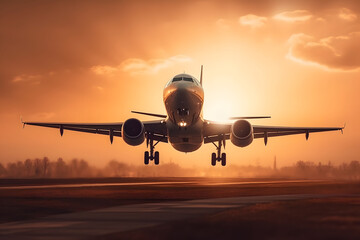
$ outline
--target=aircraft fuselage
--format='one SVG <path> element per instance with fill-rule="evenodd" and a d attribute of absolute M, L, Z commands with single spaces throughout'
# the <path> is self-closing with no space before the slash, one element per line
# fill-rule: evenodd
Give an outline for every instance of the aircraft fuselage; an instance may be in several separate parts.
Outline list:
<path fill-rule="evenodd" d="M 200 148 L 203 142 L 203 126 L 204 122 L 202 116 L 202 110 L 204 98 L 204 91 L 198 80 L 191 76 L 186 74 L 179 74 L 169 81 L 164 90 L 163 98 L 168 117 L 166 120 L 166 124 L 168 132 L 168 139 L 171 144 L 176 150 L 184 152 L 191 152 Z M 182 80 L 174 81 L 174 79 L 187 79 L 190 81 Z M 192 81 L 189 80 L 191 77 Z"/>

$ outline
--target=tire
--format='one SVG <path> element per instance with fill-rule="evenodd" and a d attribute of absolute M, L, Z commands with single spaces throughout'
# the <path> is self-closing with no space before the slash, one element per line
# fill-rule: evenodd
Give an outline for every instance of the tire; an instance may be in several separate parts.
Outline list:
<path fill-rule="evenodd" d="M 221 160 L 221 164 L 222 166 L 226 166 L 226 153 L 222 153 Z"/>
<path fill-rule="evenodd" d="M 159 164 L 159 152 L 157 151 L 156 150 L 155 155 L 154 160 L 155 158 L 154 162 L 156 166 L 157 165 Z"/>
<path fill-rule="evenodd" d="M 216 153 L 212 153 L 211 160 L 211 165 L 214 166 L 216 165 Z"/>
<path fill-rule="evenodd" d="M 147 165 L 149 164 L 149 152 L 147 151 L 145 151 L 144 158 L 144 164 Z"/>

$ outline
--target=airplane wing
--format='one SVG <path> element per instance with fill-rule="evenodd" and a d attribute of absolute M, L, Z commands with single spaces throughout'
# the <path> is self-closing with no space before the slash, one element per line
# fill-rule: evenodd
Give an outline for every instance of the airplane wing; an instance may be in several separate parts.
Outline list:
<path fill-rule="evenodd" d="M 68 130 L 73 131 L 91 133 L 96 134 L 109 135 L 112 143 L 112 136 L 120 137 L 122 136 L 121 132 L 123 123 L 122 122 L 114 123 L 73 123 L 55 122 L 51 123 L 41 122 L 22 122 L 24 126 L 29 125 L 60 129 L 61 137 L 63 134 L 64 130 Z M 145 128 L 145 132 L 151 132 L 154 140 L 158 140 L 163 142 L 167 142 L 167 132 L 166 127 L 163 120 L 156 120 L 154 121 L 144 121 L 143 123 Z"/>
<path fill-rule="evenodd" d="M 305 134 L 307 140 L 310 133 L 316 132 L 333 131 L 342 131 L 345 127 L 318 127 L 320 128 L 312 127 L 294 127 L 272 126 L 265 126 L 253 125 L 254 138 L 264 138 L 266 144 L 268 137 L 272 137 L 292 135 L 299 134 Z M 230 139 L 231 123 L 224 124 L 208 122 L 204 127 L 204 143 L 209 143 L 217 141 L 225 140 Z"/>

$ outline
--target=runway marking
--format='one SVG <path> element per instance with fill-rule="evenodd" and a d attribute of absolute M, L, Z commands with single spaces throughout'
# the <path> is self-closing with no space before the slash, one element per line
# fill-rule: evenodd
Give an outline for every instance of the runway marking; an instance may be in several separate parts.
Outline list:
<path fill-rule="evenodd" d="M 299 194 L 295 195 L 281 195 L 261 196 L 203 199 L 187 201 L 156 203 L 149 203 L 129 205 L 124 205 L 96 210 L 55 215 L 27 221 L 12 222 L 0 224 L 0 237 L 2 240 L 9 239 L 19 239 L 23 240 L 42 239 L 81 239 L 99 236 L 114 233 L 154 226 L 171 221 L 186 219 L 223 211 L 230 208 L 242 207 L 253 204 L 285 200 L 294 200 L 316 198 L 334 196 L 332 195 L 306 194 Z"/>
<path fill-rule="evenodd" d="M 172 182 L 174 181 L 168 182 L 141 182 L 119 183 L 93 183 L 65 184 L 43 185 L 37 185 L 15 186 L 4 186 L 0 187 L 0 190 L 15 190 L 36 189 L 60 188 L 72 188 L 91 187 L 95 187 L 118 186 L 131 186 L 154 185 L 171 185 L 175 184 L 176 185 L 183 184 L 192 185 L 190 184 L 197 185 L 209 186 L 228 185 L 235 185 L 258 184 L 273 184 L 290 183 L 325 182 L 325 180 L 274 180 L 272 181 L 248 181 L 240 182 L 242 181 L 236 182 L 217 182 L 195 181 L 184 181 Z"/>
<path fill-rule="evenodd" d="M 74 184 L 63 184 L 45 185 L 15 186 L 8 186 L 0 187 L 0 191 L 2 189 L 37 189 L 56 188 L 71 188 L 90 187 L 94 187 L 115 186 L 131 186 L 152 185 L 156 185 L 177 184 L 183 184 L 192 183 L 190 182 L 133 182 L 131 183 L 94 183 Z"/>
<path fill-rule="evenodd" d="M 216 186 L 221 185 L 235 185 L 254 184 L 269 184 L 288 183 L 305 183 L 324 182 L 328 182 L 325 180 L 273 180 L 269 181 L 248 181 L 240 182 L 242 181 L 236 182 L 217 182 L 211 183 L 211 182 L 203 184 L 206 185 L 212 185 Z"/>

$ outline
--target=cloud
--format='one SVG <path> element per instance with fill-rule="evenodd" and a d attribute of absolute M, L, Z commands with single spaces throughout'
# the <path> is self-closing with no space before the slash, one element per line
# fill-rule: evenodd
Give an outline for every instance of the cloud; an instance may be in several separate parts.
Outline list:
<path fill-rule="evenodd" d="M 40 84 L 41 80 L 43 76 L 41 75 L 34 75 L 23 74 L 15 76 L 12 80 L 13 83 L 26 82 L 31 82 L 33 84 Z"/>
<path fill-rule="evenodd" d="M 296 10 L 292 11 L 287 11 L 279 13 L 273 16 L 274 19 L 287 22 L 303 22 L 308 20 L 312 18 L 313 16 L 309 11 L 305 10 Z"/>
<path fill-rule="evenodd" d="M 143 73 L 148 74 L 153 74 L 157 73 L 161 70 L 172 66 L 178 63 L 189 62 L 192 60 L 190 57 L 183 55 L 175 55 L 177 56 L 173 56 L 166 59 L 151 59 L 146 61 L 146 60 L 135 58 L 127 59 L 120 65 L 123 72 L 129 72 L 135 74 Z"/>
<path fill-rule="evenodd" d="M 227 30 L 231 28 L 231 22 L 228 20 L 221 18 L 216 21 L 216 26 L 219 28 Z"/>
<path fill-rule="evenodd" d="M 331 36 L 317 40 L 313 37 L 302 33 L 292 35 L 289 40 L 290 48 L 289 47 L 288 57 L 293 60 L 305 64 L 313 64 L 324 67 L 331 70 L 337 70 L 348 71 L 360 69 L 360 55 L 358 54 L 360 51 L 360 32 L 354 32 L 347 35 L 337 36 Z"/>
<path fill-rule="evenodd" d="M 189 57 L 184 55 L 178 55 L 163 59 L 157 58 L 159 59 L 153 59 L 145 60 L 138 58 L 130 58 L 124 61 L 119 65 L 117 66 L 99 65 L 91 67 L 90 70 L 96 74 L 101 75 L 105 75 L 110 76 L 114 75 L 118 71 L 128 72 L 132 74 L 156 74 L 161 70 L 172 66 L 179 63 L 189 62 L 193 60 Z"/>
<path fill-rule="evenodd" d="M 91 67 L 91 71 L 98 75 L 112 75 L 119 70 L 117 69 L 119 68 L 110 66 L 104 65 L 99 65 Z"/>
<path fill-rule="evenodd" d="M 349 9 L 345 8 L 341 8 L 339 11 L 338 17 L 341 19 L 345 20 L 346 21 L 355 21 L 357 19 L 357 15 Z"/>
<path fill-rule="evenodd" d="M 239 19 L 239 23 L 245 26 L 249 26 L 253 28 L 258 28 L 264 26 L 267 21 L 267 18 L 251 14 L 246 15 L 242 16 Z"/>
<path fill-rule="evenodd" d="M 96 86 L 96 89 L 100 91 L 104 91 L 104 88 L 100 86 Z"/>
<path fill-rule="evenodd" d="M 327 21 L 325 19 L 321 17 L 318 17 L 317 16 L 316 21 L 324 23 Z"/>

